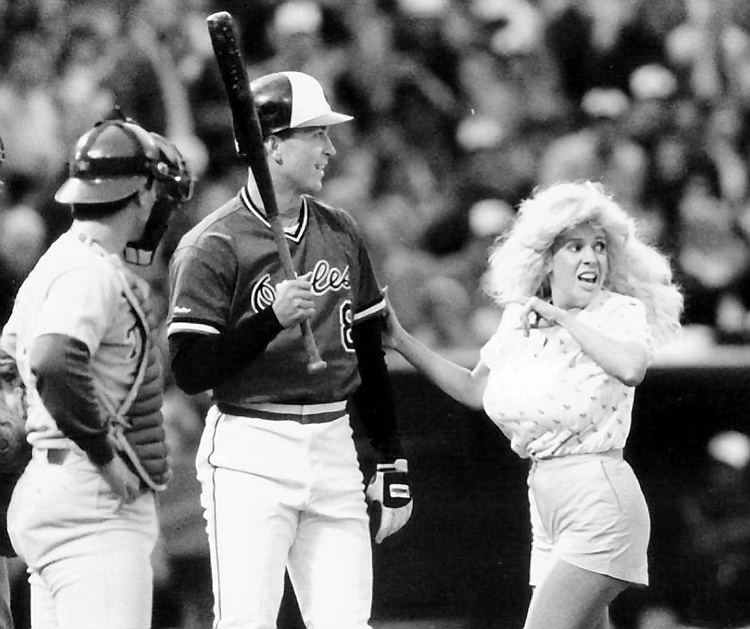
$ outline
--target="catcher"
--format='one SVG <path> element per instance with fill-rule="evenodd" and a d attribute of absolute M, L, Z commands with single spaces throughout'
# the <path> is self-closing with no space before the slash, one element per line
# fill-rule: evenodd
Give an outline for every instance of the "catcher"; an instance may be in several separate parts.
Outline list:
<path fill-rule="evenodd" d="M 19 290 L 10 319 L 3 329 L 0 345 L 16 361 L 28 398 L 27 439 L 32 447 L 31 458 L 14 489 L 8 512 L 8 531 L 12 545 L 28 567 L 31 596 L 31 624 L 37 629 L 146 629 L 151 626 L 152 574 L 150 559 L 158 531 L 154 491 L 164 488 L 170 474 L 161 409 L 163 388 L 160 355 L 150 336 L 148 285 L 127 266 L 124 259 L 149 262 L 173 209 L 190 196 L 191 182 L 185 163 L 175 146 L 120 115 L 98 124 L 78 140 L 70 166 L 70 176 L 55 194 L 56 201 L 72 206 L 73 225 L 44 253 Z"/>

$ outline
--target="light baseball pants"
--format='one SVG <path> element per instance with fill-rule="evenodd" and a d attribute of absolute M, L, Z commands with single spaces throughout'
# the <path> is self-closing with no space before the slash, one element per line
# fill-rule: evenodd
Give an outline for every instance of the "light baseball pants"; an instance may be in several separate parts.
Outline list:
<path fill-rule="evenodd" d="M 152 599 L 152 571 L 150 559 L 158 534 L 154 495 L 148 490 L 131 503 L 122 505 L 98 471 L 84 454 L 71 450 L 60 464 L 48 462 L 47 451 L 34 449 L 32 459 L 15 488 L 8 511 L 8 529 L 13 546 L 28 567 L 31 602 L 31 629 L 148 629 L 151 625 Z"/>
<path fill-rule="evenodd" d="M 336 420 L 315 422 L 315 411 L 332 405 L 299 406 L 297 419 L 275 419 L 227 415 L 211 408 L 197 456 L 198 477 L 202 484 L 202 501 L 207 527 L 213 574 L 215 629 L 275 629 L 283 591 L 284 573 L 287 568 L 307 629 L 368 629 L 372 594 L 371 544 L 361 471 L 358 466 L 351 428 L 343 404 Z M 263 405 L 286 416 L 289 406 Z"/>

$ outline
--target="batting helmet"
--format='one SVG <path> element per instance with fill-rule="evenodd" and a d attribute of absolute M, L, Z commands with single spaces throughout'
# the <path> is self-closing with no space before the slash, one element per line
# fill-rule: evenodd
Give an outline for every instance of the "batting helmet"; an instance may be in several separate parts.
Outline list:
<path fill-rule="evenodd" d="M 157 197 L 141 237 L 135 241 L 128 242 L 124 253 L 126 261 L 141 265 L 147 265 L 152 262 L 154 253 L 166 230 L 171 212 L 192 197 L 193 181 L 185 160 L 177 147 L 161 135 L 153 132 L 149 134 L 159 153 L 159 161 L 156 168 L 159 173 L 156 183 Z"/>
<path fill-rule="evenodd" d="M 152 136 L 144 129 L 129 119 L 121 117 L 99 122 L 79 139 L 75 146 L 68 178 L 55 194 L 55 201 L 66 204 L 100 204 L 122 200 L 135 193 L 149 178 L 165 179 L 159 150 Z"/>
<path fill-rule="evenodd" d="M 254 99 L 264 137 L 288 129 L 333 125 L 352 120 L 352 116 L 332 111 L 319 82 L 311 76 L 301 72 L 286 71 L 265 75 L 251 82 L 250 86 Z"/>

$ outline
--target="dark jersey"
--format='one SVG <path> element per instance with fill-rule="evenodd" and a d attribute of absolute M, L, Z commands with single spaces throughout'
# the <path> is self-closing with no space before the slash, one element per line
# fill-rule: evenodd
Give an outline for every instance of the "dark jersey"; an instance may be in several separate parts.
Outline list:
<path fill-rule="evenodd" d="M 230 379 L 213 389 L 214 402 L 238 409 L 262 402 L 291 403 L 318 403 L 346 399 L 359 385 L 359 377 L 352 336 L 352 326 L 384 311 L 385 303 L 363 242 L 351 217 L 344 211 L 327 205 L 309 196 L 303 196 L 298 226 L 286 234 L 296 274 L 303 275 L 310 272 L 316 312 L 310 324 L 322 357 L 327 363 L 327 369 L 313 375 L 307 372 L 307 356 L 299 325 L 283 330 L 256 359 Z M 270 226 L 243 188 L 236 197 L 201 221 L 183 237 L 172 259 L 170 273 L 172 290 L 168 334 L 189 333 L 216 334 L 235 328 L 240 321 L 272 305 L 275 297 L 275 287 L 284 278 Z"/>

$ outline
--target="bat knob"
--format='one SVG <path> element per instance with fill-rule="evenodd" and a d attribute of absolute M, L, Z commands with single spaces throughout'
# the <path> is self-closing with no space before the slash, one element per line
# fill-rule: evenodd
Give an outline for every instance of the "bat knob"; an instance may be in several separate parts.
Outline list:
<path fill-rule="evenodd" d="M 231 14 L 225 11 L 220 11 L 209 15 L 205 20 L 210 23 L 215 23 L 231 21 L 232 19 Z"/>
<path fill-rule="evenodd" d="M 307 367 L 308 373 L 312 374 L 321 372 L 321 371 L 325 370 L 327 366 L 326 362 L 321 359 L 314 362 L 308 363 Z"/>

